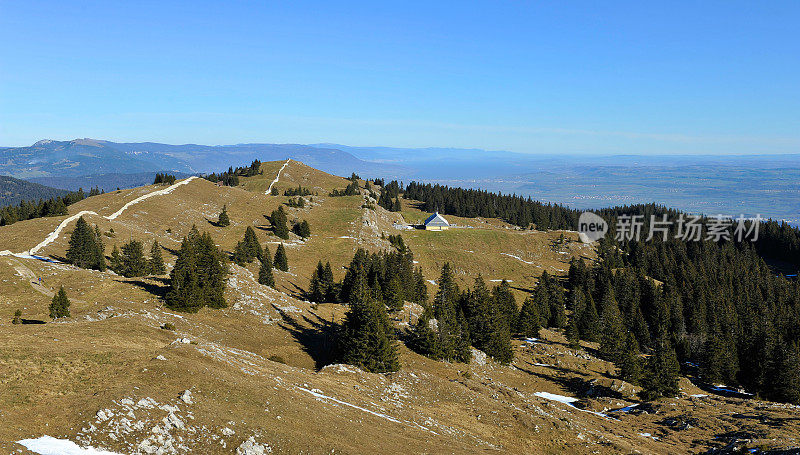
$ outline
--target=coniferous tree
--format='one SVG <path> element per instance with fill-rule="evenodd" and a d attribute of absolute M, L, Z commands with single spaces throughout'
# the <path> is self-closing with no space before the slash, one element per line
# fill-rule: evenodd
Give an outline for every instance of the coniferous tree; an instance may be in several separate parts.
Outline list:
<path fill-rule="evenodd" d="M 53 320 L 64 317 L 70 317 L 70 302 L 64 289 L 63 286 L 60 286 L 58 292 L 54 296 L 49 307 L 50 312 L 50 316 Z"/>
<path fill-rule="evenodd" d="M 399 276 L 396 275 L 389 279 L 383 291 L 384 295 L 384 302 L 390 311 L 399 311 L 403 309 L 404 302 L 402 285 Z"/>
<path fill-rule="evenodd" d="M 275 288 L 275 284 L 274 275 L 272 271 L 272 261 L 269 256 L 269 252 L 266 250 L 264 258 L 260 261 L 260 265 L 258 277 L 258 283 L 269 286 Z"/>
<path fill-rule="evenodd" d="M 594 301 L 591 294 L 581 291 L 586 305 L 585 310 L 579 314 L 578 327 L 581 339 L 594 342 L 599 340 L 601 331 L 600 322 Z"/>
<path fill-rule="evenodd" d="M 382 373 L 400 370 L 393 330 L 384 305 L 375 301 L 367 285 L 364 269 L 359 269 L 355 273 L 349 308 L 337 339 L 337 346 L 340 358 L 343 363 L 355 365 L 369 372 Z"/>
<path fill-rule="evenodd" d="M 309 286 L 308 295 L 312 302 L 323 302 L 327 291 L 323 288 L 322 280 L 324 279 L 324 267 L 319 260 L 317 266 L 312 275 Z"/>
<path fill-rule="evenodd" d="M 218 217 L 218 222 L 217 224 L 221 227 L 226 227 L 230 225 L 230 220 L 229 216 L 227 212 L 227 207 L 225 203 L 221 212 Z"/>
<path fill-rule="evenodd" d="M 148 263 L 144 255 L 143 246 L 142 242 L 136 240 L 132 240 L 122 246 L 122 265 L 121 274 L 126 277 L 135 277 L 147 275 L 149 271 Z"/>
<path fill-rule="evenodd" d="M 779 351 L 774 356 L 775 359 L 770 370 L 772 380 L 767 388 L 767 395 L 772 399 L 796 404 L 800 404 L 800 346 L 796 343 L 787 344 L 782 343 L 775 348 Z"/>
<path fill-rule="evenodd" d="M 506 280 L 502 280 L 501 284 L 495 287 L 492 292 L 494 304 L 499 310 L 508 322 L 510 324 L 514 323 L 519 311 L 516 301 L 509 284 Z"/>
<path fill-rule="evenodd" d="M 336 291 L 334 282 L 334 278 L 330 262 L 326 262 L 323 272 L 321 280 L 321 285 L 325 292 L 325 297 L 323 298 L 327 301 L 332 302 L 336 301 Z"/>
<path fill-rule="evenodd" d="M 123 259 L 121 254 L 118 248 L 115 243 L 112 251 L 110 259 L 110 269 L 119 275 L 122 275 L 123 267 Z"/>
<path fill-rule="evenodd" d="M 287 224 L 287 217 L 284 211 L 282 206 L 275 210 L 271 213 L 270 219 L 273 229 L 274 234 L 280 238 L 285 239 L 289 239 L 289 230 Z"/>
<path fill-rule="evenodd" d="M 252 227 L 248 226 L 242 241 L 238 242 L 234 250 L 233 257 L 233 261 L 239 265 L 244 266 L 257 258 L 261 258 L 263 254 L 263 250 Z"/>
<path fill-rule="evenodd" d="M 91 229 L 82 215 L 77 221 L 75 228 L 70 236 L 69 245 L 66 254 L 66 259 L 72 264 L 82 268 L 87 268 L 99 270 L 105 270 L 105 259 L 103 255 L 103 246 L 96 230 Z"/>
<path fill-rule="evenodd" d="M 283 244 L 281 243 L 276 250 L 274 258 L 274 267 L 279 270 L 284 271 L 288 271 L 288 260 Z"/>
<path fill-rule="evenodd" d="M 641 383 L 643 371 L 641 359 L 639 355 L 638 342 L 631 332 L 627 332 L 622 354 L 617 366 L 618 366 L 622 379 L 628 382 L 637 385 Z"/>
<path fill-rule="evenodd" d="M 221 308 L 227 306 L 224 298 L 225 276 L 227 272 L 227 268 L 224 257 L 208 233 L 200 234 L 194 226 L 188 236 L 183 239 L 175 265 L 170 273 L 170 286 L 166 296 L 167 306 L 173 309 L 181 311 L 195 312 L 204 306 L 215 308 Z"/>
<path fill-rule="evenodd" d="M 650 358 L 647 363 L 647 367 L 642 380 L 643 389 L 639 395 L 645 400 L 651 400 L 662 396 L 667 397 L 673 397 L 677 395 L 679 391 L 678 382 L 678 377 L 680 370 L 675 352 L 665 332 L 659 338 L 656 342 L 654 354 Z"/>
<path fill-rule="evenodd" d="M 540 324 L 540 320 L 537 303 L 533 296 L 528 296 L 524 301 L 518 317 L 517 328 L 518 333 L 524 337 L 532 338 L 536 338 L 539 336 Z"/>
<path fill-rule="evenodd" d="M 458 305 L 459 291 L 452 274 L 450 263 L 446 263 L 443 267 L 439 282 L 439 288 L 434 299 L 432 315 L 436 322 L 431 324 L 431 314 L 424 314 L 418 321 L 414 330 L 415 347 L 419 352 L 432 358 L 458 362 L 469 362 L 471 357 L 469 334 L 469 329 L 463 313 Z M 432 342 L 428 329 L 434 332 Z"/>
<path fill-rule="evenodd" d="M 14 315 L 12 320 L 12 324 L 21 324 L 22 322 L 22 317 L 21 319 L 22 313 L 23 312 L 19 309 L 17 309 L 16 311 L 15 309 Z"/>
<path fill-rule="evenodd" d="M 601 357 L 614 363 L 618 363 L 622 357 L 625 332 L 618 305 L 614 297 L 613 292 L 609 289 L 603 301 L 603 308 L 601 320 L 602 331 L 600 341 L 600 351 Z"/>
<path fill-rule="evenodd" d="M 154 240 L 150 252 L 150 257 L 148 261 L 148 267 L 150 275 L 162 275 L 167 271 L 164 264 L 160 246 L 157 240 Z"/>
<path fill-rule="evenodd" d="M 294 224 L 292 230 L 295 234 L 304 239 L 308 238 L 311 234 L 310 231 L 310 227 L 307 221 L 303 220 L 301 222 Z"/>

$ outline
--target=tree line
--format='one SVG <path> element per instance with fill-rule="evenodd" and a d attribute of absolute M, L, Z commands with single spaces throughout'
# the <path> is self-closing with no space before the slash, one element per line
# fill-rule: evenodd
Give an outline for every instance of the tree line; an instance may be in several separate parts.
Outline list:
<path fill-rule="evenodd" d="M 22 201 L 16 205 L 12 205 L 0 208 L 0 226 L 9 225 L 21 221 L 43 217 L 57 216 L 68 214 L 67 206 L 91 196 L 99 195 L 105 192 L 96 187 L 91 189 L 88 195 L 81 189 L 75 192 L 71 192 L 62 196 L 57 196 L 46 200 L 40 199 L 36 202 L 30 201 Z"/>

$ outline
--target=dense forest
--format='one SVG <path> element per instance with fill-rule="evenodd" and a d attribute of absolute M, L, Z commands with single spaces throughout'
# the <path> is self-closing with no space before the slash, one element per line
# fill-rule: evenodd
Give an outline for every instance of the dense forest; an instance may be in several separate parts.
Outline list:
<path fill-rule="evenodd" d="M 19 202 L 26 201 L 44 199 L 49 199 L 67 194 L 68 191 L 47 186 L 7 176 L 0 176 L 0 207 L 18 204 Z"/>
<path fill-rule="evenodd" d="M 0 226 L 12 224 L 16 222 L 43 217 L 65 215 L 67 214 L 67 206 L 82 200 L 87 197 L 82 189 L 76 192 L 71 192 L 60 196 L 56 196 L 46 200 L 40 199 L 37 201 L 22 201 L 17 205 L 13 205 L 0 208 Z M 101 194 L 101 190 L 97 188 L 93 188 L 88 195 L 91 196 Z"/>

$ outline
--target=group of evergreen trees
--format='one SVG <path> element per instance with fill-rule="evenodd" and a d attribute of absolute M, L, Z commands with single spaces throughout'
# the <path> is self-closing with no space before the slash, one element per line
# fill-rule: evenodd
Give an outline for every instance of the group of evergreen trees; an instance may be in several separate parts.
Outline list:
<path fill-rule="evenodd" d="M 70 193 L 45 200 L 39 199 L 38 202 L 26 201 L 22 201 L 17 205 L 11 205 L 0 208 L 0 226 L 10 225 L 16 222 L 43 217 L 65 215 L 68 213 L 67 206 L 82 200 L 87 196 L 82 189 L 78 191 Z M 92 196 L 104 193 L 98 188 L 92 188 L 88 196 Z"/>
<path fill-rule="evenodd" d="M 115 245 L 111 254 L 110 263 L 111 270 L 120 275 L 127 277 L 134 277 L 150 275 L 161 275 L 165 273 L 165 267 L 159 243 L 155 239 L 150 250 L 150 258 L 145 258 L 143 243 L 137 240 L 132 240 L 123 245 L 121 252 Z"/>
<path fill-rule="evenodd" d="M 423 304 L 427 301 L 427 289 L 421 268 L 414 268 L 413 259 L 413 254 L 407 247 L 400 250 L 368 254 L 364 249 L 358 248 L 349 266 L 339 289 L 339 301 L 350 302 L 357 271 L 364 270 L 368 286 L 373 292 L 374 299 L 386 305 L 390 310 L 395 311 L 402 309 L 403 301 L 408 301 Z"/>
<path fill-rule="evenodd" d="M 386 306 L 378 297 L 376 289 L 369 285 L 367 264 L 364 260 L 352 263 L 349 270 L 348 297 L 349 307 L 343 323 L 339 329 L 336 338 L 336 357 L 340 362 L 355 365 L 367 371 L 378 373 L 397 371 L 400 367 L 398 358 L 396 338 L 392 324 L 388 317 Z"/>
<path fill-rule="evenodd" d="M 781 401 L 800 402 L 800 371 L 796 369 L 800 356 L 797 346 L 800 341 L 800 287 L 797 280 L 789 280 L 772 272 L 751 243 L 727 242 L 617 242 L 605 239 L 599 245 L 600 259 L 592 269 L 579 260 L 571 264 L 569 275 L 570 296 L 568 305 L 573 314 L 566 332 L 569 338 L 599 341 L 601 354 L 618 365 L 624 378 L 644 386 L 646 396 L 671 395 L 677 392 L 677 376 L 681 365 L 690 373 L 690 365 L 699 365 L 700 378 L 707 383 L 739 384 L 765 398 Z M 649 355 L 646 362 L 639 353 Z"/>
<path fill-rule="evenodd" d="M 560 205 L 547 204 L 517 195 L 503 195 L 481 190 L 472 189 L 454 188 L 437 184 L 435 185 L 412 182 L 404 189 L 403 198 L 423 201 L 423 210 L 429 212 L 437 211 L 444 214 L 466 217 L 489 217 L 502 219 L 510 223 L 527 229 L 533 224 L 539 230 L 554 229 L 568 229 L 572 230 L 576 228 L 580 211 L 570 209 Z"/>
<path fill-rule="evenodd" d="M 188 236 L 184 238 L 181 244 L 174 267 L 170 273 L 169 287 L 166 297 L 166 303 L 169 308 L 179 311 L 196 312 L 203 307 L 222 308 L 227 306 L 224 297 L 225 279 L 228 269 L 225 258 L 208 233 L 200 234 L 194 225 Z"/>
<path fill-rule="evenodd" d="M 300 197 L 312 195 L 311 190 L 302 186 L 298 184 L 297 188 L 287 188 L 284 192 L 284 196 L 302 196 Z"/>
<path fill-rule="evenodd" d="M 98 270 L 103 271 L 107 268 L 104 253 L 104 246 L 99 228 L 95 225 L 93 230 L 82 215 L 77 221 L 74 229 L 70 237 L 66 254 L 66 258 L 68 262 L 78 267 Z"/>
<path fill-rule="evenodd" d="M 337 289 L 330 262 L 326 263 L 324 267 L 320 260 L 312 275 L 309 286 L 308 297 L 312 302 L 333 302 L 337 301 Z"/>
<path fill-rule="evenodd" d="M 399 198 L 400 190 L 400 186 L 397 181 L 391 181 L 390 183 L 382 187 L 381 193 L 378 199 L 378 204 L 387 210 L 395 212 L 399 212 L 401 210 L 401 206 Z"/>
<path fill-rule="evenodd" d="M 154 180 L 154 184 L 161 184 L 170 185 L 175 183 L 176 179 L 175 175 L 164 173 L 157 173 Z"/>
<path fill-rule="evenodd" d="M 279 208 L 273 211 L 269 217 L 270 222 L 272 226 L 273 232 L 277 237 L 284 239 L 289 239 L 289 230 L 287 222 L 287 217 L 286 213 L 283 208 L 283 206 L 279 206 Z"/>
<path fill-rule="evenodd" d="M 475 279 L 473 288 L 461 291 L 455 282 L 451 265 L 447 263 L 443 266 L 438 285 L 438 289 L 431 306 L 426 306 L 422 314 L 411 330 L 410 341 L 411 348 L 422 354 L 435 359 L 460 362 L 469 362 L 471 358 L 470 345 L 485 352 L 500 363 L 509 363 L 513 357 L 511 339 L 520 316 L 514 296 L 508 283 L 504 281 L 490 290 L 480 275 Z"/>
<path fill-rule="evenodd" d="M 238 186 L 240 176 L 249 177 L 261 174 L 260 168 L 262 163 L 256 159 L 248 166 L 234 168 L 230 166 L 227 171 L 219 173 L 213 173 L 205 176 L 206 179 L 215 183 L 219 182 L 226 186 Z"/>
<path fill-rule="evenodd" d="M 359 185 L 358 180 L 352 180 L 347 186 L 344 190 L 334 189 L 330 194 L 331 197 L 347 196 L 351 196 L 359 194 L 359 189 L 360 189 Z"/>
<path fill-rule="evenodd" d="M 252 227 L 248 226 L 243 239 L 237 243 L 232 256 L 232 260 L 237 264 L 241 266 L 245 266 L 257 259 L 260 261 L 260 265 L 258 279 L 258 283 L 274 287 L 275 283 L 274 276 L 272 271 L 273 267 L 283 271 L 288 271 L 288 259 L 283 244 L 280 244 L 276 250 L 274 261 L 267 245 L 262 248 Z"/>
<path fill-rule="evenodd" d="M 302 220 L 302 221 L 294 223 L 292 228 L 292 232 L 293 232 L 300 237 L 304 239 L 308 238 L 311 234 L 310 225 L 306 220 Z"/>

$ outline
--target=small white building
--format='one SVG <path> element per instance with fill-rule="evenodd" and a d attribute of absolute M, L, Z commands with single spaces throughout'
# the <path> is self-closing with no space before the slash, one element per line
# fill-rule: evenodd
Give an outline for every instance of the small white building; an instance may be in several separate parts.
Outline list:
<path fill-rule="evenodd" d="M 427 230 L 440 231 L 449 229 L 450 225 L 448 221 L 437 212 L 436 212 L 423 222 L 426 231 Z"/>

